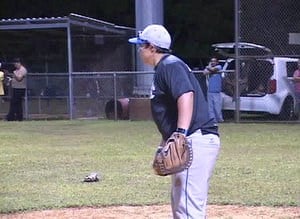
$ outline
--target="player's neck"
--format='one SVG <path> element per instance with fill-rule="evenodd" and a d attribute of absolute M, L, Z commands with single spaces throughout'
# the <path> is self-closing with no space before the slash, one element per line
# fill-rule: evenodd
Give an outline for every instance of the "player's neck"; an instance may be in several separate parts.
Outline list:
<path fill-rule="evenodd" d="M 158 66 L 157 65 L 160 61 L 166 54 L 164 53 L 156 53 L 154 57 L 154 66 Z"/>

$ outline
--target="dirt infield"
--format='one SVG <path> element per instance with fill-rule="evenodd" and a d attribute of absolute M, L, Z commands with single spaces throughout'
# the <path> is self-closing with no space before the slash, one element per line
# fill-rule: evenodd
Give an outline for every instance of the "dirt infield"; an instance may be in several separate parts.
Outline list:
<path fill-rule="evenodd" d="M 149 219 L 171 219 L 170 205 L 162 205 L 160 206 L 118 206 L 112 207 L 90 208 L 72 208 L 57 210 L 49 210 L 29 212 L 19 213 L 18 214 L 0 215 L 0 219 L 78 219 Z M 289 207 L 285 208 L 281 207 L 276 208 L 268 207 L 251 207 L 228 205 L 223 206 L 209 205 L 208 208 L 208 218 L 211 219 L 266 219 L 300 219 L 300 207 Z"/>

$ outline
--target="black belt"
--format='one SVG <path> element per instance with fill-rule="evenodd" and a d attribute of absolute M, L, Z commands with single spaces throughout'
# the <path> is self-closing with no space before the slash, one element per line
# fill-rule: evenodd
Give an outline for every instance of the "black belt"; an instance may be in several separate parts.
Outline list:
<path fill-rule="evenodd" d="M 218 131 L 218 127 L 216 126 L 212 127 L 210 127 L 205 129 L 205 130 L 200 129 L 203 136 L 204 135 L 210 134 L 214 134 L 218 136 L 219 136 Z"/>

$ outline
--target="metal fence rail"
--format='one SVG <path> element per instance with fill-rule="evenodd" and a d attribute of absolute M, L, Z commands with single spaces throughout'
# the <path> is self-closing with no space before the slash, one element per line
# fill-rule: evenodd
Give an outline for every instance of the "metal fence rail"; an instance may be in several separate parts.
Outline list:
<path fill-rule="evenodd" d="M 144 97 L 148 95 L 141 96 L 138 91 L 142 89 L 148 89 L 143 93 L 150 93 L 150 88 L 144 88 L 137 85 L 138 78 L 148 74 L 153 75 L 153 72 L 73 72 L 70 80 L 68 73 L 54 73 L 50 74 L 42 73 L 32 73 L 28 74 L 28 85 L 27 94 L 25 98 L 25 114 L 27 119 L 46 118 L 44 119 L 59 118 L 77 119 L 80 118 L 99 118 L 120 119 L 129 118 L 121 115 L 119 103 L 122 99 L 126 99 L 134 97 Z M 70 85 L 72 88 L 70 93 Z"/>
<path fill-rule="evenodd" d="M 150 87 L 143 87 L 139 86 L 140 77 L 144 75 L 153 75 L 155 72 L 74 72 L 71 77 L 72 87 L 72 94 L 69 93 L 69 75 L 62 73 L 48 74 L 44 73 L 42 74 L 32 73 L 28 74 L 28 88 L 24 103 L 25 118 L 29 120 L 34 119 L 112 119 L 116 120 L 123 119 L 151 119 L 150 110 Z M 259 65 L 248 60 L 241 64 L 245 66 L 241 71 L 239 83 L 239 94 L 241 99 L 246 98 L 259 98 L 267 95 L 266 91 L 258 91 L 254 85 L 258 75 L 252 79 L 247 77 L 258 69 Z M 223 109 L 226 105 L 225 102 L 226 98 L 231 97 L 233 107 L 230 114 L 228 110 L 224 111 L 225 120 L 234 121 L 233 113 L 235 109 L 234 95 L 236 87 L 233 82 L 235 76 L 234 63 L 232 68 L 228 67 L 230 63 L 226 62 L 222 65 L 226 65 L 228 70 L 222 71 L 223 81 Z M 268 121 L 270 117 L 255 111 L 259 117 L 253 116 L 253 112 L 241 112 L 241 121 L 257 120 Z M 8 111 L 9 101 L 9 96 L 1 98 L 0 105 L 0 114 L 3 118 Z M 203 71 L 193 71 L 201 86 L 207 86 L 207 78 L 203 75 Z M 289 82 L 292 87 L 293 82 L 290 75 L 284 79 Z M 243 80 L 244 74 L 247 79 L 245 84 Z M 276 115 L 271 118 L 277 120 Z M 143 95 L 140 94 L 143 89 Z"/>

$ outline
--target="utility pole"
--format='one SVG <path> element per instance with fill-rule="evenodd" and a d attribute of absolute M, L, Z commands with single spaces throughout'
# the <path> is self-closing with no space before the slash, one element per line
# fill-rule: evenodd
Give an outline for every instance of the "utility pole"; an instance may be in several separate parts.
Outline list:
<path fill-rule="evenodd" d="M 152 24 L 159 24 L 163 25 L 163 0 L 135 0 L 135 13 L 136 29 L 137 33 L 145 28 L 147 25 Z M 148 74 L 144 73 L 146 74 L 141 74 L 137 76 L 137 86 L 134 92 L 138 95 L 149 95 L 153 78 L 153 74 Z M 138 55 L 137 58 L 137 71 L 143 71 L 148 72 L 153 70 L 152 67 L 145 65 L 142 61 Z"/>

